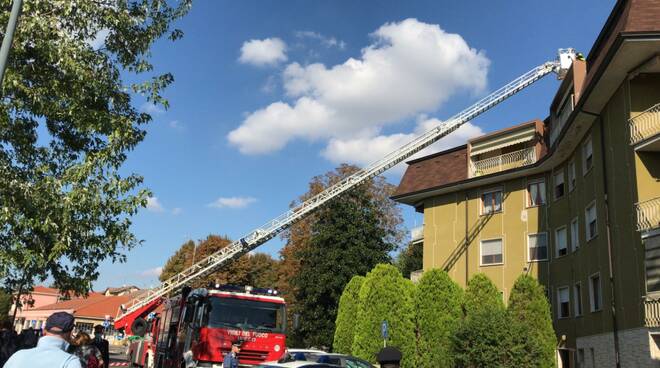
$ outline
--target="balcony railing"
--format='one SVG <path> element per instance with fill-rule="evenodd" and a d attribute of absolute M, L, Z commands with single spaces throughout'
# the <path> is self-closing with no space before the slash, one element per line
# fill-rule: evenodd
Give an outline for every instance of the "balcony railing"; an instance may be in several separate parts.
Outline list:
<path fill-rule="evenodd" d="M 640 142 L 660 133 L 660 102 L 647 110 L 637 115 L 629 120 L 630 134 L 630 144 L 634 145 Z"/>
<path fill-rule="evenodd" d="M 644 231 L 652 229 L 660 225 L 660 197 L 637 203 L 635 205 L 637 217 L 637 231 Z"/>
<path fill-rule="evenodd" d="M 645 319 L 645 327 L 660 327 L 660 299 L 652 300 L 654 299 L 646 299 L 642 302 L 644 303 Z"/>
<path fill-rule="evenodd" d="M 411 239 L 412 243 L 418 243 L 423 241 L 423 226 L 419 226 L 421 227 L 416 227 L 411 229 Z"/>
<path fill-rule="evenodd" d="M 532 164 L 536 162 L 536 155 L 534 146 L 520 150 L 478 161 L 470 161 L 472 177 L 490 174 L 524 166 Z"/>

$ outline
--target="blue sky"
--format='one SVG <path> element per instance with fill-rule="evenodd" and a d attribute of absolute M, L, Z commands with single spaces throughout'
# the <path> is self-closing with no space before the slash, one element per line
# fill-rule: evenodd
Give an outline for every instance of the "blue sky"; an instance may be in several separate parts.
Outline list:
<path fill-rule="evenodd" d="M 124 170 L 141 174 L 156 198 L 134 218 L 134 233 L 145 242 L 128 253 L 128 262 L 120 264 L 104 263 L 95 290 L 129 283 L 144 287 L 156 284 L 155 272 L 186 239 L 201 239 L 212 233 L 237 238 L 286 210 L 290 202 L 306 191 L 310 178 L 333 169 L 339 162 L 367 163 L 418 133 L 466 107 L 484 95 L 539 64 L 555 57 L 557 48 L 572 47 L 587 54 L 614 4 L 613 0 L 533 2 L 527 1 L 266 1 L 246 0 L 238 1 L 197 1 L 188 16 L 176 24 L 186 33 L 179 42 L 159 41 L 152 51 L 156 70 L 173 72 L 176 80 L 166 93 L 172 107 L 167 111 L 135 101 L 136 105 L 152 113 L 154 120 L 143 143 L 130 154 Z M 440 142 L 433 150 L 464 143 L 466 138 L 535 118 L 544 118 L 558 83 L 554 77 L 548 77 L 478 119 L 455 135 Z M 407 227 L 421 224 L 422 216 L 403 206 Z M 276 255 L 283 243 L 275 238 L 257 250 Z M 404 167 L 395 168 L 385 176 L 397 185 Z"/>

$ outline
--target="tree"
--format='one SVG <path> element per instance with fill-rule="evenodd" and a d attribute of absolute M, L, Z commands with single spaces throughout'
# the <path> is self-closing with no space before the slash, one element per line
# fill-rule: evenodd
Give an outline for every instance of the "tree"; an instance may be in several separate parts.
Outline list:
<path fill-rule="evenodd" d="M 555 367 L 554 357 L 556 341 L 549 305 L 543 288 L 534 277 L 526 275 L 520 275 L 514 284 L 509 300 L 507 311 L 512 340 L 509 344 L 509 362 L 511 366 L 522 367 Z"/>
<path fill-rule="evenodd" d="M 415 333 L 413 301 L 414 286 L 410 280 L 404 279 L 396 267 L 384 264 L 379 264 L 366 276 L 359 294 L 359 301 L 352 352 L 356 356 L 374 363 L 376 354 L 383 346 L 383 340 L 381 336 L 381 325 L 383 321 L 387 321 L 389 328 L 389 338 L 388 345 L 398 347 L 403 355 L 402 368 L 410 368 L 415 367 Z"/>
<path fill-rule="evenodd" d="M 461 367 L 507 367 L 507 352 L 509 337 L 508 321 L 501 295 L 490 279 L 482 273 L 475 275 L 469 280 L 465 294 L 465 301 L 464 305 L 465 317 L 453 338 L 452 348 L 456 366 Z"/>
<path fill-rule="evenodd" d="M 320 210 L 316 222 L 312 224 L 312 236 L 308 246 L 298 252 L 302 261 L 298 274 L 290 281 L 294 287 L 297 310 L 301 317 L 301 325 L 295 333 L 304 346 L 332 346 L 339 299 L 346 285 L 353 276 L 365 274 L 377 264 L 390 261 L 389 253 L 396 248 L 396 244 L 387 241 L 392 238 L 391 230 L 381 224 L 381 213 L 376 203 L 373 202 L 365 186 L 359 186 L 328 204 Z"/>
<path fill-rule="evenodd" d="M 364 276 L 354 276 L 345 287 L 339 302 L 337 317 L 335 324 L 335 330 L 333 346 L 333 351 L 344 354 L 352 354 L 352 346 L 354 338 L 355 326 L 355 322 L 357 314 L 359 301 L 359 293 L 364 280 Z"/>
<path fill-rule="evenodd" d="M 400 252 L 397 258 L 396 265 L 399 269 L 404 277 L 410 278 L 411 272 L 421 270 L 423 267 L 423 243 L 417 243 L 417 244 L 410 242 L 407 247 Z"/>
<path fill-rule="evenodd" d="M 270 256 L 262 253 L 252 254 L 247 254 L 235 260 L 208 276 L 194 280 L 190 286 L 195 287 L 206 287 L 210 284 L 214 283 L 244 285 L 250 285 L 260 287 L 273 287 L 277 280 L 277 261 Z M 228 236 L 210 235 L 196 245 L 193 241 L 185 242 L 166 263 L 161 273 L 160 280 L 164 281 L 193 265 L 193 261 L 198 262 L 232 243 Z"/>
<path fill-rule="evenodd" d="M 7 321 L 9 318 L 9 312 L 11 308 L 13 302 L 13 298 L 11 293 L 9 293 L 4 290 L 0 289 L 0 322 Z"/>
<path fill-rule="evenodd" d="M 145 137 L 145 126 L 152 118 L 134 107 L 133 94 L 141 94 L 150 103 L 169 107 L 161 92 L 174 80 L 170 73 L 156 75 L 149 61 L 151 45 L 166 34 L 171 41 L 180 38 L 183 32 L 171 28 L 172 22 L 186 14 L 191 0 L 184 0 L 174 7 L 166 0 L 130 0 L 126 1 L 72 0 L 50 1 L 25 1 L 13 43 L 1 92 L 0 110 L 0 278 L 11 290 L 28 289 L 36 282 L 52 278 L 59 289 L 85 293 L 90 290 L 92 281 L 98 278 L 98 266 L 103 260 L 124 261 L 124 251 L 141 243 L 131 232 L 131 216 L 146 205 L 149 192 L 141 187 L 142 179 L 138 174 L 124 174 L 120 169 L 128 155 Z M 7 24 L 9 11 L 0 12 L 0 24 Z M 2 8 L 8 9 L 10 1 L 4 0 Z M 127 85 L 123 78 L 137 81 Z M 104 37 L 103 47 L 96 43 Z"/>
<path fill-rule="evenodd" d="M 417 338 L 417 367 L 454 367 L 454 358 L 452 352 L 452 344 L 451 340 L 460 325 L 462 317 L 463 291 L 449 276 L 446 272 L 438 269 L 432 269 L 423 274 L 416 288 L 414 309 L 416 314 Z"/>

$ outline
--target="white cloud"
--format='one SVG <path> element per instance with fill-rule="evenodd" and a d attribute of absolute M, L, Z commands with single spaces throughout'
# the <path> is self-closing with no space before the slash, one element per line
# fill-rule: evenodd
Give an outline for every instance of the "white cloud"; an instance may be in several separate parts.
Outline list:
<path fill-rule="evenodd" d="M 147 113 L 151 115 L 158 115 L 162 114 L 166 111 L 161 107 L 152 103 L 146 102 L 140 106 L 140 110 Z"/>
<path fill-rule="evenodd" d="M 325 157 L 339 157 L 340 141 L 376 138 L 380 146 L 393 145 L 404 139 L 404 135 L 377 138 L 384 125 L 399 123 L 406 119 L 437 110 L 452 96 L 459 92 L 481 93 L 485 88 L 489 61 L 483 53 L 469 47 L 460 35 L 447 33 L 437 25 L 427 24 L 411 18 L 401 22 L 385 24 L 373 33 L 374 43 L 363 49 L 360 59 L 350 58 L 343 63 L 329 67 L 319 63 L 303 66 L 295 62 L 287 66 L 283 75 L 285 91 L 292 102 L 279 101 L 248 114 L 239 127 L 229 133 L 227 140 L 245 154 L 263 154 L 279 150 L 292 140 L 299 139 L 310 141 L 326 140 L 330 143 L 324 152 Z"/>
<path fill-rule="evenodd" d="M 158 277 L 161 275 L 163 268 L 164 267 L 156 267 L 154 268 L 145 270 L 139 273 L 138 275 L 142 277 Z"/>
<path fill-rule="evenodd" d="M 335 37 L 327 37 L 318 32 L 310 31 L 297 31 L 294 35 L 298 38 L 306 38 L 316 40 L 320 42 L 324 46 L 328 48 L 336 47 L 341 50 L 345 49 L 346 45 L 344 41 L 336 39 Z"/>
<path fill-rule="evenodd" d="M 157 197 L 150 197 L 148 198 L 147 199 L 147 205 L 146 207 L 149 211 L 161 213 L 165 211 L 164 207 L 162 205 L 159 201 Z"/>
<path fill-rule="evenodd" d="M 100 48 L 105 45 L 105 42 L 111 30 L 107 29 L 101 29 L 101 30 L 97 32 L 94 38 L 88 41 L 88 44 L 95 50 Z"/>
<path fill-rule="evenodd" d="M 182 208 L 177 207 L 172 209 L 171 213 L 176 216 L 177 215 L 181 214 L 183 210 Z"/>
<path fill-rule="evenodd" d="M 423 133 L 442 123 L 436 119 L 429 119 L 418 122 L 414 133 L 406 134 L 379 135 L 374 137 L 347 139 L 331 139 L 321 155 L 334 163 L 352 163 L 364 167 L 375 162 L 404 145 Z M 420 157 L 465 144 L 467 140 L 484 134 L 482 129 L 470 123 L 467 123 L 455 131 L 408 159 Z M 404 165 L 400 165 L 395 170 L 400 172 Z"/>
<path fill-rule="evenodd" d="M 248 205 L 257 201 L 257 199 L 252 197 L 221 197 L 216 200 L 208 205 L 209 207 L 220 208 L 243 208 L 248 206 Z"/>
<path fill-rule="evenodd" d="M 180 130 L 180 131 L 185 129 L 184 125 L 177 120 L 173 120 L 168 123 L 169 127 L 175 130 Z"/>
<path fill-rule="evenodd" d="M 259 40 L 255 39 L 244 42 L 241 48 L 241 53 L 239 60 L 241 63 L 250 64 L 257 66 L 262 66 L 273 65 L 287 60 L 286 51 L 286 44 L 280 38 L 266 38 L 268 39 Z"/>

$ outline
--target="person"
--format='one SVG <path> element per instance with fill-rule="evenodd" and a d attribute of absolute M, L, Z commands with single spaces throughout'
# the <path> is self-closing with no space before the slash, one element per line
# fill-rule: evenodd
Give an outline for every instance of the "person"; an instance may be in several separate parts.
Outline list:
<path fill-rule="evenodd" d="M 4 365 L 11 355 L 13 355 L 18 349 L 19 345 L 18 336 L 15 331 L 10 321 L 7 320 L 0 323 L 0 368 Z"/>
<path fill-rule="evenodd" d="M 71 335 L 74 325 L 74 316 L 65 312 L 57 312 L 48 317 L 45 327 L 44 336 L 39 339 L 36 347 L 18 351 L 12 355 L 4 366 L 4 368 L 22 368 L 26 367 L 37 368 L 82 368 L 79 359 L 75 356 L 66 352 L 67 345 L 71 339 Z"/>
<path fill-rule="evenodd" d="M 20 343 L 19 348 L 22 349 L 30 349 L 36 347 L 39 337 L 36 330 L 31 326 L 21 331 L 19 338 Z"/>
<path fill-rule="evenodd" d="M 109 367 L 110 360 L 109 353 L 109 342 L 103 336 L 104 329 L 105 329 L 103 325 L 95 325 L 94 328 L 94 337 L 93 344 L 101 353 L 103 363 L 102 367 L 107 368 Z"/>
<path fill-rule="evenodd" d="M 79 332 L 73 340 L 72 345 L 73 349 L 72 353 L 78 357 L 83 367 L 92 368 L 101 368 L 104 364 L 104 360 L 100 351 L 92 342 L 92 338 L 86 332 Z"/>
<path fill-rule="evenodd" d="M 240 345 L 237 343 L 233 343 L 231 347 L 231 351 L 228 353 L 226 355 L 223 362 L 223 368 L 238 368 L 238 364 L 239 364 L 237 355 L 240 351 Z"/>

